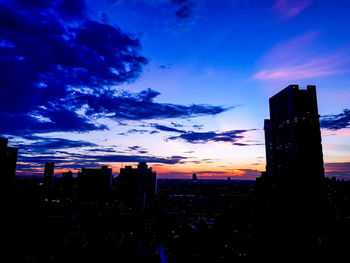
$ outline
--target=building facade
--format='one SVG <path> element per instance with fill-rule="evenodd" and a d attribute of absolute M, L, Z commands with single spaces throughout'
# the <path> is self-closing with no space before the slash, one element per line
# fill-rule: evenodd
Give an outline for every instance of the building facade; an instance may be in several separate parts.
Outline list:
<path fill-rule="evenodd" d="M 126 166 L 125 168 L 121 168 L 119 177 L 120 189 L 122 197 L 128 202 L 133 204 L 134 206 L 142 208 L 146 208 L 151 207 L 156 199 L 157 192 L 157 188 L 156 173 L 152 171 L 152 168 L 147 166 L 146 162 L 140 162 L 136 168 L 132 168 L 132 166 Z"/>
<path fill-rule="evenodd" d="M 82 168 L 81 172 L 78 173 L 78 197 L 81 199 L 91 199 L 95 200 L 99 199 L 103 199 L 111 192 L 112 184 L 112 168 L 108 168 L 108 166 L 103 166 L 100 168 Z"/>
<path fill-rule="evenodd" d="M 13 183 L 16 173 L 16 169 L 17 159 L 18 149 L 13 147 L 8 147 L 8 139 L 0 137 L 0 174 L 2 182 L 4 182 L 4 186 L 5 188 Z"/>
<path fill-rule="evenodd" d="M 44 174 L 44 181 L 46 185 L 51 185 L 52 183 L 52 181 L 54 173 L 54 169 L 55 163 L 50 161 L 46 161 L 45 163 Z"/>
<path fill-rule="evenodd" d="M 306 89 L 302 89 L 297 85 L 290 85 L 269 99 L 270 114 L 270 118 L 264 121 L 266 155 L 266 171 L 268 176 L 289 180 L 301 180 L 305 182 L 309 181 L 314 183 L 324 179 L 323 157 L 321 141 L 321 137 L 316 92 L 316 87 L 312 85 L 308 85 Z"/>

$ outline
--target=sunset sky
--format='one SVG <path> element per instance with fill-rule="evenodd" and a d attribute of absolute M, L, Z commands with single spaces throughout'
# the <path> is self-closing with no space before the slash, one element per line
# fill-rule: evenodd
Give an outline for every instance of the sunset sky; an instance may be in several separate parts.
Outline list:
<path fill-rule="evenodd" d="M 21 174 L 43 173 L 44 161 L 55 161 L 57 173 L 70 169 L 75 172 L 84 167 L 111 166 L 116 175 L 122 165 L 135 165 L 139 161 L 147 161 L 161 178 L 187 178 L 194 172 L 201 178 L 254 179 L 265 167 L 265 153 L 263 123 L 265 118 L 269 118 L 268 99 L 289 84 L 316 85 L 318 99 L 326 174 L 350 180 L 350 1 L 330 0 L 205 0 L 103 0 L 99 1 L 65 0 L 0 1 L 0 135 L 9 138 L 9 145 L 19 148 L 17 172 Z"/>

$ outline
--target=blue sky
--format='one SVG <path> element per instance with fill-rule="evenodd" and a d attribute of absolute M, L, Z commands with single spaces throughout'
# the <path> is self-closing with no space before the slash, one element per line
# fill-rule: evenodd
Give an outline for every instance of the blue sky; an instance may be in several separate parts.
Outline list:
<path fill-rule="evenodd" d="M 4 75 L 1 85 L 0 121 L 7 124 L 0 128 L 0 134 L 10 138 L 11 144 L 20 148 L 18 171 L 23 173 L 42 172 L 44 160 L 54 160 L 58 171 L 107 164 L 113 167 L 116 174 L 122 165 L 143 160 L 149 161 L 161 177 L 185 177 L 196 171 L 200 177 L 224 178 L 230 176 L 242 179 L 254 179 L 265 166 L 263 120 L 268 117 L 268 98 L 290 84 L 298 84 L 302 87 L 312 83 L 317 86 L 319 109 L 321 116 L 323 147 L 326 171 L 331 176 L 350 177 L 349 103 L 350 99 L 350 24 L 348 20 L 350 5 L 349 1 L 283 0 L 260 1 L 244 0 L 198 1 L 181 0 L 75 1 L 59 0 L 16 1 L 1 1 L 0 38 L 1 71 Z"/>

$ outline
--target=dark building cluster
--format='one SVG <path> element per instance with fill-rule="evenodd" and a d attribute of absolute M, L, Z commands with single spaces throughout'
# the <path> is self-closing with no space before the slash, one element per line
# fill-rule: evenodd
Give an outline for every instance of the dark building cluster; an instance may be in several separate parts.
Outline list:
<path fill-rule="evenodd" d="M 8 140 L 0 137 L 0 160 L 2 188 L 5 195 L 3 206 L 3 229 L 1 237 L 5 246 L 3 257 L 10 257 L 12 262 L 171 262 L 233 262 L 251 259 L 278 259 L 283 262 L 294 257 L 301 260 L 309 256 L 315 258 L 324 257 L 347 256 L 347 249 L 350 244 L 350 182 L 325 178 L 324 172 L 320 129 L 315 86 L 308 86 L 304 90 L 293 84 L 270 98 L 270 120 L 265 120 L 266 158 L 266 170 L 256 181 L 237 181 L 229 177 L 225 180 L 202 180 L 194 173 L 190 180 L 158 179 L 156 173 L 144 162 L 140 162 L 137 167 L 125 166 L 117 176 L 112 174 L 112 169 L 106 166 L 99 168 L 82 168 L 76 176 L 69 170 L 60 175 L 55 174 L 55 163 L 48 161 L 44 164 L 43 177 L 15 177 L 18 149 L 8 146 Z"/>

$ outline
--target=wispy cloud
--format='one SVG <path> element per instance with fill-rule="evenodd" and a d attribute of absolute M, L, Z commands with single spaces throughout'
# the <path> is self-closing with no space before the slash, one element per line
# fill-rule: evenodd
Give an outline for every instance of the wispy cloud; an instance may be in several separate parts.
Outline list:
<path fill-rule="evenodd" d="M 187 142 L 192 143 L 197 143 L 218 142 L 226 142 L 239 146 L 246 146 L 250 144 L 240 143 L 237 141 L 243 138 L 244 138 L 244 133 L 245 133 L 250 130 L 229 130 L 231 131 L 219 132 L 193 132 L 193 131 L 180 134 L 182 135 L 169 137 L 168 140 L 176 140 L 181 139 Z"/>
<path fill-rule="evenodd" d="M 300 14 L 301 12 L 312 4 L 312 0 L 302 0 L 298 1 L 288 0 L 276 0 L 274 5 L 272 9 L 279 14 L 280 19 L 283 20 L 287 20 L 292 18 Z"/>
<path fill-rule="evenodd" d="M 135 151 L 140 154 L 144 154 L 148 153 L 148 150 L 140 146 L 136 145 L 134 146 L 132 146 L 128 147 L 129 151 Z"/>
<path fill-rule="evenodd" d="M 85 94 L 76 92 L 75 97 L 69 102 L 82 108 L 83 104 L 89 106 L 85 112 L 87 116 L 107 117 L 117 121 L 124 120 L 146 120 L 153 119 L 186 118 L 210 115 L 216 115 L 233 108 L 234 107 L 227 107 L 198 104 L 193 104 L 188 106 L 168 103 L 159 103 L 153 100 L 161 94 L 157 91 L 151 89 L 147 89 L 137 93 L 130 93 L 125 91 L 120 94 L 114 91 L 110 90 L 100 94 L 97 98 L 94 94 Z"/>
<path fill-rule="evenodd" d="M 163 131 L 170 132 L 183 133 L 186 131 L 178 129 L 177 128 L 169 127 L 164 125 L 156 124 L 152 124 L 152 127 L 158 130 Z"/>
<path fill-rule="evenodd" d="M 335 130 L 339 130 L 341 129 L 350 127 L 350 110 L 348 109 L 344 109 L 342 113 L 333 115 L 326 115 L 321 118 L 320 125 L 323 128 L 335 131 Z"/>
<path fill-rule="evenodd" d="M 343 55 L 339 54 L 328 56 L 321 58 L 316 58 L 309 61 L 307 63 L 293 66 L 288 66 L 280 68 L 269 69 L 260 71 L 254 75 L 254 79 L 267 80 L 274 80 L 278 79 L 287 80 L 292 80 L 309 78 L 340 74 L 350 72 L 350 68 L 343 68 L 343 64 L 350 62 L 348 58 Z"/>
<path fill-rule="evenodd" d="M 350 50 L 346 49 L 342 50 L 338 50 L 331 53 L 326 54 L 322 51 L 316 50 L 313 44 L 317 43 L 319 35 L 316 31 L 312 31 L 279 44 L 274 47 L 261 58 L 259 63 L 261 68 L 253 77 L 253 79 L 264 80 L 293 80 L 341 74 L 350 72 Z"/>

